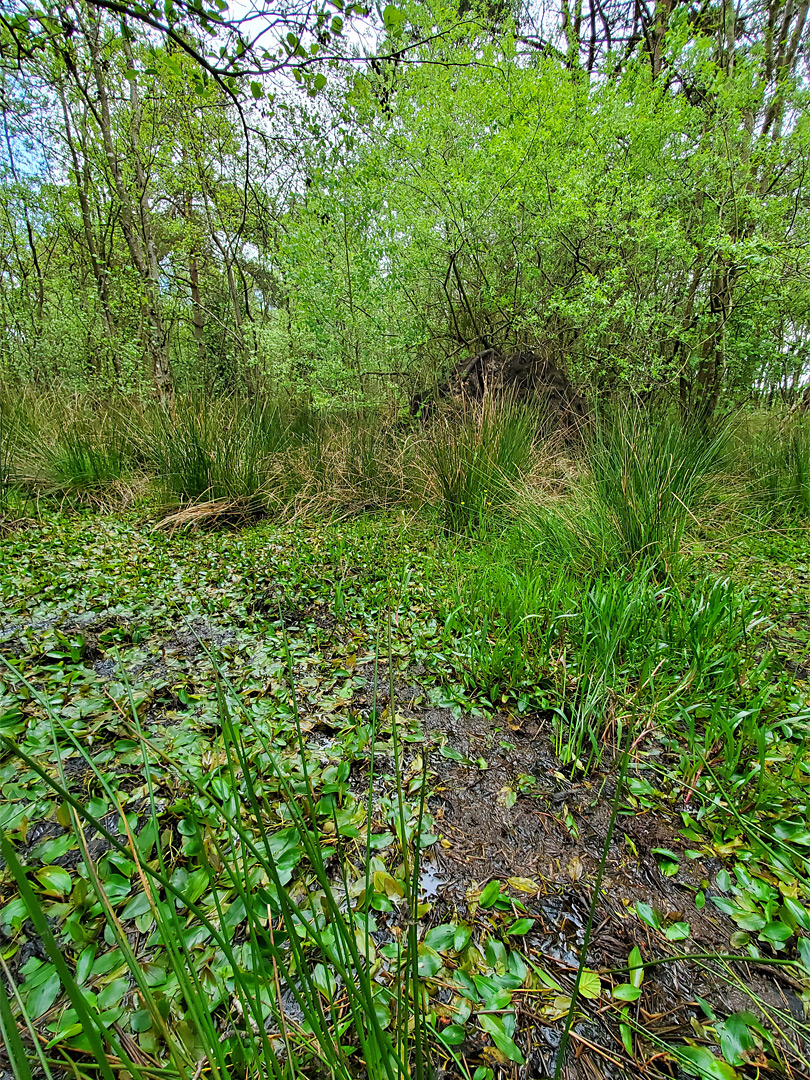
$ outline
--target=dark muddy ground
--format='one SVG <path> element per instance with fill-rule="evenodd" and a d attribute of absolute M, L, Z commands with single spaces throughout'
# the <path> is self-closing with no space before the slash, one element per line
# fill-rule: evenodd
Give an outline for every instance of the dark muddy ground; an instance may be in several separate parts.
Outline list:
<path fill-rule="evenodd" d="M 410 705 L 420 692 L 413 686 L 397 689 L 398 712 L 419 722 L 424 731 L 468 759 L 469 765 L 431 752 L 429 763 L 433 776 L 429 803 L 442 838 L 425 863 L 422 879 L 425 898 L 433 901 L 432 924 L 467 912 L 470 891 L 490 880 L 526 879 L 521 888 L 534 882 L 537 891 L 520 894 L 536 925 L 525 940 L 529 950 L 568 989 L 573 986 L 616 791 L 617 771 L 593 773 L 573 782 L 553 752 L 550 719 L 538 714 L 485 718 Z M 586 964 L 602 973 L 625 967 L 631 950 L 638 945 L 646 961 L 687 954 L 728 954 L 735 923 L 708 903 L 698 910 L 694 895 L 721 869 L 719 860 L 684 858 L 688 844 L 679 833 L 679 809 L 634 809 L 625 805 L 617 817 L 596 905 Z M 648 1032 L 669 1043 L 698 1036 L 705 1013 L 700 998 L 721 1015 L 756 1010 L 750 990 L 764 1007 L 805 1019 L 801 984 L 780 968 L 733 962 L 727 969 L 740 984 L 731 986 L 711 961 L 681 959 L 646 968 L 644 1004 L 637 1016 Z M 602 1005 L 572 1028 L 572 1043 L 562 1075 L 571 1078 L 684 1075 L 643 1035 L 635 1041 L 637 1067 L 629 1070 L 623 1059 L 618 1010 Z M 530 1032 L 526 1065 L 515 1071 L 520 1080 L 554 1076 L 562 1021 L 525 1008 L 521 1020 Z M 689 924 L 689 940 L 669 945 L 635 915 L 635 903 L 650 904 L 666 926 L 685 919 Z M 681 856 L 677 875 L 665 877 L 652 850 L 665 848 Z M 770 1075 L 765 1059 L 752 1057 L 750 1076 Z M 468 1047 L 470 1063 L 486 1062 L 486 1046 Z M 794 1078 L 809 1076 L 796 1061 L 790 1073 Z M 627 973 L 615 972 L 614 983 L 625 982 Z M 511 806 L 508 792 L 518 793 Z"/>

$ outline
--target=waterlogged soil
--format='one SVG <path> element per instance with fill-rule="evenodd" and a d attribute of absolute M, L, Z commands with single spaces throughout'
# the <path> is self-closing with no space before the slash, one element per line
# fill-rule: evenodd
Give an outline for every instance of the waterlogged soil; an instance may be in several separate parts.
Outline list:
<path fill-rule="evenodd" d="M 427 808 L 437 840 L 421 853 L 422 937 L 443 924 L 470 923 L 481 946 L 499 929 L 493 910 L 480 904 L 484 887 L 498 881 L 513 915 L 531 920 L 518 942 L 524 956 L 552 981 L 538 993 L 515 995 L 516 1037 L 525 1062 L 509 1061 L 483 1030 L 471 1023 L 456 1050 L 464 1069 L 439 1050 L 436 1077 L 473 1076 L 479 1068 L 516 1080 L 554 1077 L 571 994 L 590 922 L 586 964 L 601 977 L 596 997 L 580 998 L 560 1076 L 572 1078 L 687 1075 L 666 1051 L 672 1045 L 717 1046 L 706 1030 L 707 1016 L 752 1012 L 772 1031 L 774 1015 L 806 1019 L 801 983 L 786 969 L 736 961 L 724 966 L 711 957 L 729 953 L 737 925 L 709 901 L 723 861 L 691 846 L 682 833 L 682 812 L 693 809 L 684 793 L 657 790 L 662 750 L 652 742 L 634 754 L 618 800 L 613 835 L 608 838 L 619 781 L 615 746 L 606 745 L 599 766 L 563 764 L 556 752 L 554 715 L 531 708 L 482 706 L 473 693 L 442 706 L 441 680 L 424 659 L 436 640 L 428 634 L 416 663 L 406 635 L 395 634 L 394 707 L 386 690 L 392 673 L 378 651 L 379 614 L 344 606 L 354 579 L 375 580 L 374 563 L 347 573 L 344 555 L 314 570 L 310 586 L 283 580 L 292 562 L 282 562 L 279 574 L 244 569 L 260 563 L 254 550 L 229 552 L 226 542 L 210 554 L 199 540 L 172 550 L 172 541 L 163 537 L 152 565 L 135 572 L 134 597 L 114 585 L 136 566 L 108 568 L 109 582 L 78 599 L 38 594 L 48 552 L 28 562 L 29 575 L 0 626 L 0 654 L 58 699 L 66 717 L 89 716 L 87 736 L 96 747 L 110 747 L 107 769 L 136 817 L 147 804 L 127 740 L 131 733 L 109 702 L 131 692 L 145 731 L 176 747 L 192 742 L 201 761 L 218 737 L 212 652 L 236 687 L 259 706 L 280 689 L 286 675 L 278 657 L 278 619 L 290 638 L 303 733 L 313 760 L 340 763 L 344 733 L 392 712 L 404 732 L 402 771 L 410 777 L 426 766 Z M 66 835 L 53 803 L 37 799 L 24 820 L 9 816 L 19 859 L 34 859 L 43 842 Z M 29 962 L 48 959 L 30 923 L 14 927 L 0 920 L 0 945 L 13 976 L 24 981 Z M 0 704 L 10 735 L 21 739 L 39 712 L 18 686 Z M 655 965 L 644 969 L 644 998 L 625 1004 L 610 992 L 629 981 L 628 960 L 634 948 Z M 98 794 L 92 771 L 77 753 L 65 753 L 61 763 L 73 794 Z M 712 1077 L 773 1075 L 774 1056 L 756 1047 L 734 1074 L 720 1069 Z M 92 552 L 83 551 L 70 570 L 70 589 L 79 592 L 97 572 Z M 376 814 L 389 796 L 393 761 L 380 759 L 371 802 Z M 367 761 L 355 756 L 347 786 L 358 802 L 368 798 Z M 392 942 L 403 920 L 397 911 L 378 916 L 377 946 Z M 87 850 L 95 862 L 111 847 L 107 838 L 87 827 Z M 788 1039 L 780 1049 L 795 1078 L 808 1076 Z M 74 872 L 82 856 L 73 847 L 47 863 Z M 8 875 L 0 871 L 0 913 L 16 892 Z M 118 813 L 106 813 L 101 824 L 120 837 Z M 262 544 L 261 555 L 283 560 L 283 547 Z M 123 532 L 134 553 L 144 536 Z M 667 930 L 685 924 L 688 934 L 667 939 Z M 639 909 L 653 913 L 658 929 L 639 918 Z M 4 796 L 14 787 L 12 772 L 4 773 Z M 430 623 L 429 603 L 424 608 L 413 619 Z M 445 988 L 436 992 L 440 1006 L 453 997 Z M 148 574 L 162 575 L 152 590 Z M 184 842 L 174 821 L 176 847 Z M 100 717 L 95 727 L 88 699 Z"/>
<path fill-rule="evenodd" d="M 422 878 L 425 898 L 433 900 L 432 922 L 441 922 L 468 911 L 469 896 L 488 880 L 520 881 L 520 896 L 535 924 L 525 940 L 528 952 L 549 968 L 566 989 L 571 986 L 580 960 L 589 918 L 593 921 L 586 958 L 589 967 L 605 973 L 625 967 L 633 946 L 640 947 L 645 958 L 668 961 L 646 969 L 643 1019 L 648 1032 L 668 1041 L 693 1038 L 705 1016 L 699 998 L 723 1016 L 751 1009 L 751 996 L 716 976 L 710 963 L 667 959 L 676 954 L 727 954 L 735 923 L 708 904 L 696 908 L 695 895 L 721 869 L 719 860 L 683 858 L 685 844 L 677 825 L 677 805 L 667 811 L 621 806 L 607 851 L 598 897 L 594 906 L 594 888 L 605 848 L 618 777 L 616 768 L 584 775 L 562 765 L 552 747 L 553 722 L 541 713 L 479 717 L 444 709 L 411 710 L 406 687 L 398 693 L 400 711 L 418 718 L 424 729 L 463 755 L 467 763 L 448 760 L 435 751 L 429 759 L 435 775 L 430 802 L 442 840 L 430 853 Z M 618 1058 L 623 1056 L 616 1014 L 599 1008 L 573 1026 L 573 1047 L 562 1073 L 563 1077 L 634 1076 Z M 801 1021 L 806 1015 L 799 982 L 782 971 L 744 963 L 730 965 L 735 974 L 765 1005 L 786 1010 Z M 522 1010 L 528 1063 L 517 1072 L 522 1077 L 551 1077 L 555 1071 L 562 1022 L 538 1017 L 537 1010 Z M 667 946 L 660 934 L 641 923 L 634 910 L 637 903 L 650 905 L 666 924 L 689 921 L 689 941 Z M 665 876 L 653 851 L 663 848 L 681 856 L 677 875 Z M 674 1065 L 658 1061 L 652 1075 L 680 1075 Z M 628 976 L 619 969 L 611 978 L 619 984 Z M 797 1062 L 792 1075 L 807 1076 Z M 510 798 L 521 785 L 530 791 Z M 479 1046 L 479 1056 L 486 1061 L 485 1046 Z M 474 1064 L 476 1047 L 469 1048 Z"/>

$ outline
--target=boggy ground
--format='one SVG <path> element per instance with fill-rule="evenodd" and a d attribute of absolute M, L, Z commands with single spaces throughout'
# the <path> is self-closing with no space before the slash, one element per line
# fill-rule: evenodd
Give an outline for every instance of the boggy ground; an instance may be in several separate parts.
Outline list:
<path fill-rule="evenodd" d="M 440 744 L 429 757 L 433 779 L 429 801 L 441 840 L 425 857 L 422 875 L 423 896 L 433 902 L 428 926 L 465 916 L 481 885 L 497 879 L 524 903 L 535 924 L 524 939 L 525 949 L 568 990 L 578 967 L 616 792 L 618 767 L 603 760 L 601 769 L 574 781 L 553 750 L 551 716 L 507 712 L 485 717 L 446 708 L 421 708 L 410 704 L 421 696 L 419 687 L 403 684 L 397 690 L 397 714 L 414 720 Z M 736 927 L 729 917 L 710 905 L 695 906 L 695 897 L 723 866 L 715 856 L 685 858 L 689 843 L 678 829 L 683 800 L 664 799 L 665 805 L 639 805 L 628 789 L 609 845 L 587 953 L 587 964 L 616 986 L 625 980 L 628 955 L 636 945 L 646 959 L 668 961 L 646 969 L 641 1017 L 648 1033 L 664 1041 L 695 1039 L 707 1002 L 719 1016 L 751 1010 L 753 998 L 802 1022 L 806 1014 L 801 982 L 777 966 L 769 969 L 743 962 L 730 965 L 735 981 L 719 976 L 704 955 L 726 954 Z M 618 1010 L 603 1005 L 590 1008 L 572 1028 L 573 1054 L 562 1075 L 577 1077 L 631 1075 L 618 1028 Z M 522 1077 L 553 1075 L 562 1017 L 527 1002 L 518 1012 L 523 1024 L 528 1060 L 517 1072 Z M 649 1065 L 653 1075 L 676 1075 L 678 1067 L 662 1060 L 655 1044 L 639 1040 L 634 1048 L 637 1070 Z M 635 905 L 647 905 L 666 927 L 688 920 L 688 940 L 669 945 L 664 935 L 638 918 Z M 486 1041 L 470 1041 L 464 1048 L 470 1063 L 487 1062 Z M 668 877 L 655 853 L 663 849 L 679 857 L 677 873 Z M 643 764 L 631 770 L 630 786 L 647 787 Z M 798 1061 L 792 1062 L 792 1075 L 809 1075 Z M 755 1070 L 767 1063 L 751 1059 Z"/>
<path fill-rule="evenodd" d="M 652 737 L 632 751 L 599 892 L 595 890 L 620 773 L 610 731 L 600 763 L 565 766 L 556 753 L 557 715 L 522 701 L 491 702 L 460 686 L 435 621 L 441 586 L 431 540 L 407 549 L 379 530 L 353 535 L 303 531 L 285 536 L 264 528 L 242 535 L 162 537 L 135 522 L 95 518 L 57 518 L 4 544 L 0 652 L 9 666 L 0 678 L 2 732 L 51 772 L 61 766 L 69 792 L 88 801 L 109 832 L 122 838 L 117 813 L 105 800 L 97 776 L 106 775 L 138 833 L 147 806 L 142 755 L 126 710 L 132 705 L 155 752 L 153 780 L 179 875 L 199 871 L 184 833 L 183 805 L 191 789 L 160 755 L 171 755 L 198 776 L 215 778 L 222 761 L 216 685 L 226 679 L 257 727 L 269 723 L 280 746 L 294 747 L 287 668 L 291 667 L 314 782 L 323 785 L 345 761 L 350 769 L 339 795 L 344 813 L 361 822 L 368 793 L 368 732 L 374 705 L 385 721 L 375 756 L 374 849 L 395 884 L 401 865 L 390 831 L 393 763 L 389 721 L 393 712 L 403 737 L 402 771 L 418 798 L 420 769 L 425 769 L 428 846 L 422 851 L 420 936 L 436 1041 L 435 1067 L 449 1075 L 472 1075 L 478 1068 L 525 1080 L 553 1076 L 591 909 L 592 933 L 562 1076 L 702 1076 L 810 1075 L 806 1067 L 808 981 L 799 968 L 723 959 L 746 954 L 740 919 L 713 903 L 742 895 L 734 881 L 723 878 L 743 840 L 699 819 L 700 799 L 666 777 L 666 749 Z M 117 967 L 100 923 L 76 892 L 83 855 L 52 794 L 6 743 L 0 767 L 3 827 L 26 865 L 76 966 L 89 940 L 98 953 L 86 983 L 105 1002 L 112 1021 L 147 1054 L 160 1054 L 141 1027 L 132 986 Z M 0 944 L 38 1034 L 69 1061 L 85 1054 L 64 1021 L 64 1000 L 7 869 L 0 874 Z M 119 917 L 144 962 L 159 968 L 161 960 L 133 868 L 110 860 L 110 843 L 87 829 L 88 854 L 106 873 Z M 377 946 L 389 944 L 404 919 L 400 900 L 384 883 L 376 896 Z M 514 1039 L 497 1046 L 482 1017 L 514 1015 Z M 191 945 L 202 967 L 217 965 L 204 934 Z M 390 708 L 386 613 L 390 611 L 395 702 Z M 517 980 L 503 1002 L 488 982 L 507 975 Z M 359 841 L 343 844 L 349 866 L 364 858 Z M 45 718 L 45 696 L 65 727 L 54 733 Z M 634 948 L 650 966 L 629 968 Z M 302 862 L 290 889 L 307 882 Z M 91 749 L 89 763 L 67 734 Z M 766 945 L 759 950 L 766 961 L 781 956 Z M 70 938 L 77 915 L 85 938 Z"/>

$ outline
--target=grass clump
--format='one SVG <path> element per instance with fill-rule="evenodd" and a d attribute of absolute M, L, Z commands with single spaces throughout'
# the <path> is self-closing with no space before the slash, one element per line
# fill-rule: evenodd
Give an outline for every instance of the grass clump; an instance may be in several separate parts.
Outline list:
<path fill-rule="evenodd" d="M 484 687 L 494 703 L 506 696 L 542 701 L 554 713 L 555 751 L 562 762 L 588 768 L 599 761 L 620 716 L 626 721 L 643 714 L 649 731 L 670 731 L 676 740 L 685 740 L 692 762 L 715 760 L 719 776 L 728 781 L 761 741 L 772 716 L 778 716 L 780 682 L 773 675 L 774 657 L 765 640 L 769 627 L 762 605 L 728 580 L 701 576 L 684 582 L 673 576 L 661 581 L 650 563 L 605 570 L 584 579 L 568 570 L 530 561 L 515 567 L 509 547 L 479 554 L 480 564 L 472 563 L 453 594 L 453 605 L 443 612 L 446 640 L 466 666 L 467 686 Z"/>
<path fill-rule="evenodd" d="M 83 395 L 70 395 L 54 392 L 37 398 L 30 394 L 17 397 L 11 433 L 10 466 L 19 484 L 34 494 L 101 505 L 125 494 L 136 473 L 137 459 L 124 416 L 125 406 L 121 403 L 111 403 Z"/>
<path fill-rule="evenodd" d="M 480 531 L 510 504 L 517 484 L 531 467 L 540 419 L 540 410 L 508 399 L 499 399 L 490 395 L 479 403 L 465 401 L 444 411 L 434 422 L 426 433 L 422 459 L 428 493 L 441 512 L 447 530 L 454 532 Z"/>
<path fill-rule="evenodd" d="M 409 432 L 397 429 L 387 416 L 373 409 L 323 418 L 301 449 L 290 454 L 290 468 L 296 476 L 297 495 L 294 509 L 298 517 L 335 519 L 383 511 L 411 505 L 415 502 L 414 440 Z"/>
<path fill-rule="evenodd" d="M 10 395 L 0 394 L 0 511 L 4 508 L 8 503 L 17 486 L 17 479 L 15 469 L 15 440 L 18 422 L 18 410 L 17 403 Z"/>
<path fill-rule="evenodd" d="M 720 474 L 725 463 L 730 432 L 726 425 L 714 430 L 681 421 L 677 416 L 621 405 L 612 413 L 598 416 L 587 431 L 580 471 L 561 496 L 539 500 L 529 491 L 522 492 L 520 512 L 512 527 L 512 545 L 518 550 L 533 552 L 533 557 L 588 575 L 620 567 L 652 566 L 664 574 L 671 572 L 680 556 L 686 531 L 703 525 L 702 519 L 718 496 Z"/>
<path fill-rule="evenodd" d="M 806 521 L 810 516 L 810 417 L 803 415 L 784 422 L 777 417 L 755 417 L 750 419 L 740 441 L 743 459 L 743 469 L 748 475 L 750 496 L 758 513 L 773 521 Z"/>
<path fill-rule="evenodd" d="M 621 407 L 613 416 L 596 424 L 590 438 L 588 457 L 596 503 L 607 513 L 615 526 L 621 553 L 628 562 L 648 561 L 669 568 L 679 554 L 684 533 L 690 522 L 696 524 L 717 488 L 717 478 L 723 462 L 730 432 L 726 425 L 712 430 L 694 422 L 686 422 L 670 413 L 656 414 L 644 409 Z"/>
<path fill-rule="evenodd" d="M 156 479 L 159 493 L 164 502 L 177 505 L 223 500 L 251 505 L 258 513 L 289 495 L 289 477 L 282 465 L 282 453 L 305 432 L 294 416 L 277 402 L 229 397 L 199 400 L 193 396 L 178 398 L 167 407 L 155 407 L 145 413 L 146 426 L 140 436 L 143 458 Z"/>

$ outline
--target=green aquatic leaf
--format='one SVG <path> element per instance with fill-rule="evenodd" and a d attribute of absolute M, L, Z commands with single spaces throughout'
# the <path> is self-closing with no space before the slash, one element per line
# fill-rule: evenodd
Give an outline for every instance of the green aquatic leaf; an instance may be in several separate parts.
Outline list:
<path fill-rule="evenodd" d="M 707 1048 L 698 1046 L 678 1047 L 677 1055 L 685 1070 L 703 1080 L 739 1080 L 739 1073 L 728 1063 L 715 1057 Z"/>
<path fill-rule="evenodd" d="M 496 880 L 492 880 L 484 888 L 479 898 L 479 907 L 487 909 L 493 907 L 500 896 L 501 892 L 500 882 Z"/>
<path fill-rule="evenodd" d="M 439 954 L 434 950 L 421 943 L 417 946 L 418 960 L 418 973 L 421 978 L 429 979 L 435 977 L 443 966 L 443 962 Z"/>
<path fill-rule="evenodd" d="M 481 1027 L 492 1039 L 497 1048 L 512 1062 L 522 1066 L 526 1062 L 521 1051 L 504 1029 L 503 1021 L 492 1015 L 481 1014 L 478 1018 Z"/>
<path fill-rule="evenodd" d="M 640 919 L 652 928 L 659 931 L 662 927 L 662 921 L 660 915 L 651 905 L 638 901 L 635 905 L 636 912 Z"/>
<path fill-rule="evenodd" d="M 644 971 L 642 955 L 638 946 L 634 946 L 630 953 L 628 958 L 629 980 L 632 986 L 640 989 L 644 976 Z"/>
<path fill-rule="evenodd" d="M 472 927 L 466 924 L 460 924 L 457 928 L 453 938 L 453 947 L 456 952 L 460 953 L 465 949 L 470 939 L 472 931 Z"/>
<path fill-rule="evenodd" d="M 521 936 L 526 934 L 533 926 L 535 920 L 528 918 L 522 918 L 516 920 L 509 928 L 506 933 L 510 936 Z"/>
<path fill-rule="evenodd" d="M 687 939 L 690 935 L 690 926 L 688 922 L 684 921 L 680 921 L 672 924 L 666 928 L 665 933 L 667 940 L 672 941 L 679 941 Z"/>
<path fill-rule="evenodd" d="M 585 968 L 582 972 L 579 985 L 579 994 L 584 998 L 591 1000 L 597 1000 L 601 995 L 601 980 L 596 972 Z"/>
<path fill-rule="evenodd" d="M 732 1065 L 744 1065 L 748 1059 L 749 1052 L 755 1048 L 756 1044 L 742 1013 L 734 1013 L 726 1021 L 717 1023 L 715 1029 L 719 1037 L 721 1050 L 727 1062 Z"/>
<path fill-rule="evenodd" d="M 70 875 L 65 869 L 55 866 L 44 866 L 35 875 L 41 887 L 41 891 L 47 896 L 59 897 L 68 895 L 71 891 L 72 883 Z"/>

